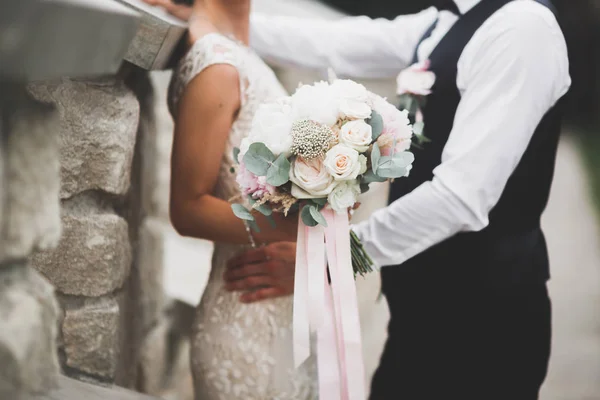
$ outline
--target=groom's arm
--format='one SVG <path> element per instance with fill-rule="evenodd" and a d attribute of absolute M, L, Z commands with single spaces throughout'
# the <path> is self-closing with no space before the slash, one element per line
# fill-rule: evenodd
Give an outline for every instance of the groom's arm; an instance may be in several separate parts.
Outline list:
<path fill-rule="evenodd" d="M 515 20 L 511 27 L 504 26 L 476 49 L 472 49 L 460 72 L 464 88 L 451 133 L 443 151 L 441 164 L 434 170 L 434 178 L 385 208 L 373 214 L 369 220 L 354 227 L 374 261 L 381 266 L 399 264 L 461 231 L 478 231 L 487 226 L 489 213 L 498 201 L 510 176 L 523 155 L 537 126 L 544 115 L 570 87 L 567 52 L 562 35 L 557 25 L 539 17 L 533 18 L 515 16 Z"/>
<path fill-rule="evenodd" d="M 399 16 L 395 20 L 375 19 L 364 17 L 348 17 L 337 20 L 325 20 L 257 14 L 252 14 L 250 45 L 264 58 L 277 65 L 299 67 L 324 70 L 330 67 L 339 75 L 358 78 L 385 77 L 395 77 L 399 71 L 411 64 L 415 47 L 426 29 L 435 21 L 437 11 L 433 7 L 416 14 Z"/>

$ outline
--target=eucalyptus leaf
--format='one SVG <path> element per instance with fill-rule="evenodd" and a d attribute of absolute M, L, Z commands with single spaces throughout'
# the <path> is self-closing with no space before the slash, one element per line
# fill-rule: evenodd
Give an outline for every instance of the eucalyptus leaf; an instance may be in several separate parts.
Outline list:
<path fill-rule="evenodd" d="M 272 215 L 273 211 L 270 208 L 263 204 L 259 205 L 254 205 L 253 208 L 265 216 L 269 216 Z"/>
<path fill-rule="evenodd" d="M 254 218 L 249 210 L 244 207 L 243 205 L 239 204 L 232 204 L 231 208 L 236 216 L 241 219 L 248 221 L 254 221 Z"/>
<path fill-rule="evenodd" d="M 257 142 L 250 145 L 250 146 L 243 158 L 246 169 L 254 174 L 258 176 L 266 176 L 270 166 L 275 161 L 275 157 L 271 151 L 262 143 Z"/>
<path fill-rule="evenodd" d="M 254 232 L 259 233 L 260 233 L 260 229 L 256 221 L 249 221 L 248 224 L 251 230 L 252 229 Z"/>
<path fill-rule="evenodd" d="M 317 205 L 322 207 L 326 205 L 328 200 L 326 199 L 328 198 L 315 198 L 311 199 L 313 203 L 317 204 Z"/>
<path fill-rule="evenodd" d="M 327 227 L 327 223 L 324 217 L 315 206 L 309 206 L 309 211 L 314 220 L 319 224 L 323 225 L 323 226 Z"/>
<path fill-rule="evenodd" d="M 234 147 L 233 150 L 233 159 L 236 164 L 240 163 L 238 161 L 240 150 L 238 147 Z"/>
<path fill-rule="evenodd" d="M 373 146 L 371 154 L 371 163 L 373 167 L 373 171 L 376 175 L 379 162 L 380 164 L 381 152 L 379 146 L 376 142 Z"/>
<path fill-rule="evenodd" d="M 414 160 L 414 155 L 411 153 L 406 151 L 401 153 L 396 154 L 393 156 L 389 156 L 381 157 L 378 167 L 377 173 L 380 177 L 391 178 L 389 179 L 404 177 L 408 172 L 408 168 Z"/>
<path fill-rule="evenodd" d="M 367 123 L 371 126 L 372 130 L 372 138 L 373 142 L 377 140 L 377 139 L 381 134 L 383 130 L 384 125 L 382 116 L 374 110 L 373 109 L 371 116 L 367 121 Z"/>
<path fill-rule="evenodd" d="M 421 121 L 419 122 L 415 122 L 413 125 L 413 131 L 416 136 L 418 136 L 422 135 L 424 127 L 424 123 Z"/>
<path fill-rule="evenodd" d="M 362 177 L 361 184 L 368 184 L 376 182 L 384 182 L 388 179 L 381 177 L 374 173 L 372 169 L 367 171 Z"/>
<path fill-rule="evenodd" d="M 300 215 L 302 220 L 305 225 L 310 227 L 314 227 L 318 225 L 318 223 L 313 217 L 310 210 L 311 206 L 303 206 L 302 210 Z"/>
<path fill-rule="evenodd" d="M 273 186 L 278 187 L 288 182 L 291 165 L 289 161 L 283 153 L 269 166 L 267 173 L 267 183 Z"/>
<path fill-rule="evenodd" d="M 276 223 L 272 215 L 267 215 L 266 218 L 272 228 L 276 228 Z"/>

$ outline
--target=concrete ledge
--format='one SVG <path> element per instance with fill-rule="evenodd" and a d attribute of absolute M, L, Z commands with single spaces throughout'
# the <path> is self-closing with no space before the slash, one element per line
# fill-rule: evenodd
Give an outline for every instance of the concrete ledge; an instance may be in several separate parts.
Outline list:
<path fill-rule="evenodd" d="M 136 32 L 138 16 L 136 12 L 111 0 L 21 0 L 0 2 L 0 80 L 17 81 L 22 82 L 55 78 L 62 76 L 90 76 L 116 73 Z"/>
<path fill-rule="evenodd" d="M 187 28 L 187 24 L 180 20 L 166 13 L 161 8 L 150 6 L 140 0 L 117 0 L 127 5 L 141 14 L 141 22 L 134 38 L 124 58 L 133 64 L 146 70 L 161 70 L 168 67 L 171 56 L 185 33 Z"/>
<path fill-rule="evenodd" d="M 117 387 L 108 388 L 94 385 L 82 382 L 62 376 L 59 379 L 58 388 L 46 394 L 35 396 L 29 400 L 159 400 L 158 398 L 145 395 Z"/>

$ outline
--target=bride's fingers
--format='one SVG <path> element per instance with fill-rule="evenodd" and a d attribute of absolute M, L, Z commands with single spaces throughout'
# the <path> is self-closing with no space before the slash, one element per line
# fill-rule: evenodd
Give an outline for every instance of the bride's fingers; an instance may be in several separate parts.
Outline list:
<path fill-rule="evenodd" d="M 234 257 L 227 262 L 227 266 L 229 269 L 233 269 L 241 267 L 250 264 L 265 261 L 271 259 L 269 251 L 267 247 L 263 247 L 257 249 L 249 250 Z"/>
<path fill-rule="evenodd" d="M 225 285 L 225 289 L 229 291 L 246 291 L 255 290 L 262 287 L 266 287 L 275 286 L 276 282 L 272 276 L 264 275 L 253 275 L 245 278 L 233 281 L 228 281 Z"/>
<path fill-rule="evenodd" d="M 245 293 L 240 296 L 240 301 L 243 303 L 253 303 L 272 298 L 276 298 L 286 296 L 289 294 L 282 288 L 278 287 L 266 287 L 268 288 L 263 288 L 253 291 Z"/>

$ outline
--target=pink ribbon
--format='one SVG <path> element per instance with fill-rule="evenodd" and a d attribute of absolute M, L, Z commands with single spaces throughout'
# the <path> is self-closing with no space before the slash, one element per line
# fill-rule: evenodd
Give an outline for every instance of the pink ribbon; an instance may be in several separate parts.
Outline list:
<path fill-rule="evenodd" d="M 320 226 L 310 228 L 299 221 L 296 261 L 293 327 L 294 331 L 294 358 L 296 367 L 300 366 L 310 355 L 310 328 L 317 332 L 317 356 L 319 379 L 319 398 L 326 400 L 364 400 L 366 395 L 357 297 L 351 258 L 348 215 L 338 214 L 328 208 L 321 211 L 328 223 L 327 229 Z M 331 286 L 326 282 L 325 245 L 327 249 Z"/>

